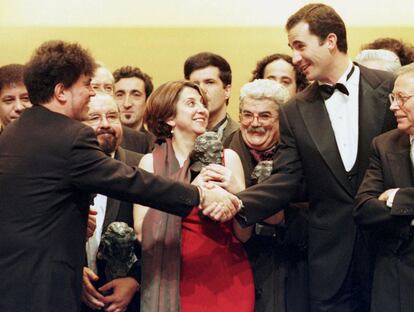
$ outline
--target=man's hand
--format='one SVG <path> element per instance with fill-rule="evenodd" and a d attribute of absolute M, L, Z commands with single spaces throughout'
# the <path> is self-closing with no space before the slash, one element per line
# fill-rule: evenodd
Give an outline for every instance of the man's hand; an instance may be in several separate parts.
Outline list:
<path fill-rule="evenodd" d="M 240 203 L 238 199 L 235 195 L 231 194 L 220 187 L 216 185 L 209 184 L 207 183 L 203 189 L 204 195 L 204 199 L 200 204 L 200 208 L 203 214 L 207 216 L 216 221 L 224 222 L 229 220 L 233 218 L 236 213 L 240 210 Z"/>
<path fill-rule="evenodd" d="M 92 284 L 92 282 L 97 280 L 100 278 L 89 268 L 84 266 L 83 271 L 83 281 L 81 299 L 86 305 L 92 309 L 101 310 L 104 306 L 104 296 L 98 292 Z"/>
<path fill-rule="evenodd" d="M 240 192 L 244 187 L 244 182 L 242 186 L 239 180 L 237 180 L 235 176 L 230 169 L 221 165 L 215 164 L 210 164 L 202 169 L 198 177 L 201 176 L 201 181 L 208 182 L 215 184 L 223 188 L 229 192 L 234 194 Z"/>
<path fill-rule="evenodd" d="M 96 228 L 96 219 L 97 211 L 90 208 L 89 211 L 88 215 L 87 228 L 86 239 L 88 239 L 93 236 L 94 232 Z"/>
<path fill-rule="evenodd" d="M 139 284 L 134 278 L 130 277 L 123 278 L 118 278 L 111 281 L 102 286 L 99 291 L 103 292 L 112 290 L 112 295 L 105 296 L 103 300 L 107 307 L 104 311 L 111 312 L 124 312 L 127 308 L 134 295 L 139 288 Z"/>
<path fill-rule="evenodd" d="M 398 190 L 398 188 L 392 188 L 394 189 L 389 189 L 383 192 L 378 198 L 380 201 L 384 201 L 386 202 L 391 195 L 396 193 Z"/>

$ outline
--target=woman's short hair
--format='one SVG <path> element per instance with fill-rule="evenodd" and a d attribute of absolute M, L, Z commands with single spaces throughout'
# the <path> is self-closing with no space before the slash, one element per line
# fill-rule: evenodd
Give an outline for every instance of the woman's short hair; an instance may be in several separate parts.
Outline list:
<path fill-rule="evenodd" d="M 175 117 L 177 112 L 177 104 L 180 94 L 185 87 L 193 88 L 201 95 L 203 104 L 207 105 L 207 101 L 205 96 L 199 85 L 187 80 L 180 80 L 165 83 L 158 87 L 150 96 L 147 101 L 144 116 L 144 122 L 147 126 L 148 130 L 156 137 L 157 142 L 161 142 L 168 138 L 172 137 L 172 132 L 171 134 L 172 127 L 166 123 L 167 121 Z"/>

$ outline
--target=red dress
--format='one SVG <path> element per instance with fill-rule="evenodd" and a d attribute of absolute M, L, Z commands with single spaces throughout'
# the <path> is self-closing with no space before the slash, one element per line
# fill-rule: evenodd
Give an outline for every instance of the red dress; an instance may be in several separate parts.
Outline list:
<path fill-rule="evenodd" d="M 212 221 L 208 218 L 199 216 L 197 210 L 193 209 L 190 215 L 182 220 L 181 247 L 181 275 L 180 284 L 181 312 L 219 311 L 250 312 L 254 310 L 254 285 L 251 268 L 246 254 L 241 243 L 233 236 L 230 222 L 224 224 Z"/>
<path fill-rule="evenodd" d="M 157 210 L 151 209 L 147 212 L 143 225 L 142 258 L 141 311 L 150 312 L 201 312 L 205 311 L 214 312 L 254 312 L 254 285 L 251 267 L 243 246 L 233 235 L 231 222 L 223 223 L 215 222 L 204 216 L 199 216 L 198 209 L 194 208 L 188 217 L 182 219 Z M 165 144 L 156 147 L 153 152 L 154 158 L 154 173 L 173 177 L 180 181 L 189 181 L 190 177 L 188 162 L 180 169 L 173 150 L 171 140 L 167 140 Z"/>

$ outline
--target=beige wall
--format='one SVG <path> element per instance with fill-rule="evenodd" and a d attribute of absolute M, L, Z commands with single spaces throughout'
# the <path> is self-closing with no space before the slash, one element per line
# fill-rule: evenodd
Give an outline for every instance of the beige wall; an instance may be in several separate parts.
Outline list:
<path fill-rule="evenodd" d="M 60 39 L 78 42 L 91 50 L 96 59 L 102 61 L 112 70 L 124 65 L 131 65 L 138 66 L 153 77 L 155 86 L 166 81 L 183 78 L 183 63 L 189 55 L 202 51 L 212 51 L 225 57 L 232 66 L 233 74 L 233 85 L 232 96 L 229 106 L 230 115 L 237 117 L 239 88 L 250 79 L 250 74 L 258 59 L 268 54 L 279 52 L 290 53 L 287 43 L 286 34 L 282 27 L 273 27 L 259 28 L 255 27 L 233 28 L 226 27 L 220 28 L 145 28 L 141 27 L 129 28 L 100 28 L 86 27 L 82 28 L 42 27 L 0 27 L 0 33 L 1 53 L 0 66 L 11 62 L 23 63 L 27 61 L 32 51 L 43 41 L 53 39 Z M 413 41 L 414 27 L 348 27 L 349 52 L 351 57 L 355 56 L 361 44 L 372 40 L 378 37 L 390 36 L 404 39 L 409 42 Z"/>

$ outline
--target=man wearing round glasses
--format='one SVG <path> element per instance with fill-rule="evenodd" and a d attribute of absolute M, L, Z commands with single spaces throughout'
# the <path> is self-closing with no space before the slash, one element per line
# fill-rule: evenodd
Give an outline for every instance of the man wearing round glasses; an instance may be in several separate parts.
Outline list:
<path fill-rule="evenodd" d="M 355 222 L 371 231 L 376 239 L 378 246 L 378 250 L 376 256 L 373 286 L 371 311 L 414 311 L 414 298 L 411 293 L 414 282 L 414 244 L 413 240 L 414 228 L 414 174 L 413 166 L 414 156 L 414 63 L 400 69 L 390 98 L 391 102 L 390 109 L 394 114 L 397 120 L 398 128 L 385 133 L 373 139 L 370 164 L 356 198 L 356 205 L 354 211 Z"/>
<path fill-rule="evenodd" d="M 140 277 L 138 264 L 133 266 L 126 277 L 117 278 L 112 281 L 107 280 L 105 274 L 105 262 L 96 260 L 97 251 L 101 240 L 101 236 L 111 222 L 118 221 L 125 222 L 131 227 L 133 226 L 132 203 L 119 201 L 101 194 L 96 194 L 91 210 L 97 211 L 96 220 L 96 228 L 92 236 L 87 240 L 86 249 L 88 267 L 83 268 L 83 281 L 82 300 L 84 304 L 81 311 L 86 312 L 103 308 L 106 304 L 108 308 L 139 312 L 139 295 L 138 291 Z M 137 166 L 143 155 L 121 148 L 121 144 L 123 136 L 123 128 L 121 124 L 119 109 L 112 95 L 101 92 L 90 98 L 88 118 L 84 123 L 92 127 L 96 134 L 100 148 L 108 155 L 131 166 Z M 135 255 L 140 259 L 140 247 L 135 245 Z M 103 290 L 99 287 L 103 287 L 105 291 L 111 290 L 111 295 L 103 296 Z"/>

